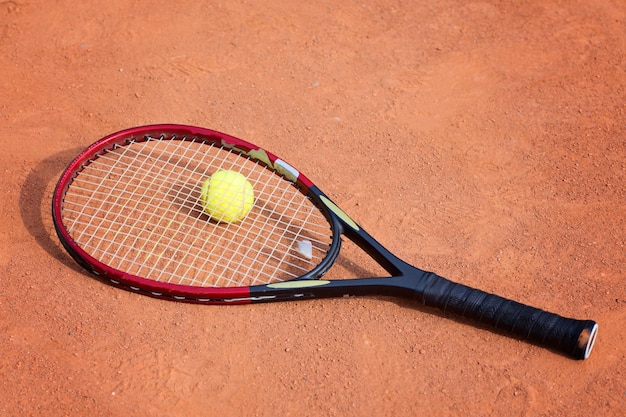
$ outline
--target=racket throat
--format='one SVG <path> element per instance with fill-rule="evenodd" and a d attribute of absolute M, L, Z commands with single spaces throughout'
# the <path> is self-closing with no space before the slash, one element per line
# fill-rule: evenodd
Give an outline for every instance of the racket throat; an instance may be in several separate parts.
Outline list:
<path fill-rule="evenodd" d="M 410 298 L 415 298 L 414 283 L 404 276 L 381 278 L 367 278 L 344 280 L 298 280 L 250 288 L 250 294 L 253 302 L 298 300 L 320 298 L 336 298 L 358 296 L 384 296 Z"/>

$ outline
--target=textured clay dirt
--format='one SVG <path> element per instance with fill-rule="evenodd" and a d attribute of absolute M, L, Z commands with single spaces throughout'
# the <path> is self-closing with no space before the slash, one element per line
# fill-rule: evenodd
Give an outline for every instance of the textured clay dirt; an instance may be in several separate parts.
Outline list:
<path fill-rule="evenodd" d="M 0 1 L 0 168 L 3 173 L 0 209 L 0 416 L 416 416 L 420 415 L 621 416 L 626 414 L 626 281 L 624 274 L 626 217 L 626 4 L 621 0 L 573 1 L 411 1 L 389 0 L 341 1 L 67 1 Z M 534 345 L 503 336 L 406 301 L 380 297 L 337 299 L 229 307 L 188 305 L 149 298 L 107 286 L 79 269 L 60 247 L 50 217 L 51 192 L 61 172 L 76 154 L 103 135 L 132 126 L 166 122 L 192 124 L 219 130 L 263 146 L 301 169 L 371 234 L 406 261 L 454 280 L 571 317 L 597 319 L 601 329 L 590 359 L 579 362 Z M 366 256 L 347 244 L 333 275 L 358 276 L 372 272 Z"/>

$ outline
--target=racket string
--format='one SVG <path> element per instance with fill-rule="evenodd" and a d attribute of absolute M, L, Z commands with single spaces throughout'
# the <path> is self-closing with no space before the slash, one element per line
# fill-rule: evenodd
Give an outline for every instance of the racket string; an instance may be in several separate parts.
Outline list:
<path fill-rule="evenodd" d="M 186 193 L 181 194 L 181 191 L 186 187 L 179 187 L 174 197 L 170 203 L 170 208 L 174 203 L 175 199 L 180 198 L 185 202 L 193 202 L 194 209 L 199 203 L 199 198 L 192 198 L 191 189 Z M 178 177 L 179 180 L 185 171 L 192 171 L 188 167 L 194 159 L 198 159 L 201 147 L 196 147 L 196 149 L 189 158 L 186 165 L 182 169 Z M 180 262 L 166 281 L 170 283 L 174 276 L 188 276 L 188 270 L 178 271 L 179 267 L 186 265 L 182 262 Z M 155 279 L 161 280 L 165 273 L 165 269 L 159 271 L 155 270 L 157 265 L 155 263 L 149 273 L 159 272 Z M 185 239 L 181 239 L 178 246 L 176 248 L 172 248 L 175 253 L 179 253 Z M 186 205 L 181 203 L 173 216 L 178 216 Z M 197 228 L 197 223 L 200 217 L 196 215 L 193 219 L 193 224 L 189 226 L 192 228 Z M 185 224 L 179 221 L 177 229 L 173 233 L 178 234 Z M 206 169 L 200 175 L 207 175 Z M 183 145 L 184 141 L 179 141 L 179 145 Z"/>
<path fill-rule="evenodd" d="M 77 174 L 65 197 L 63 212 L 70 232 L 77 243 L 100 261 L 122 271 L 160 281 L 203 286 L 235 286 L 259 284 L 295 278 L 304 274 L 322 261 L 332 241 L 330 225 L 318 208 L 289 181 L 259 163 L 231 148 L 226 149 L 192 140 L 171 140 L 163 138 L 150 138 L 142 143 L 133 142 L 102 153 Z M 201 183 L 219 169 L 236 170 L 248 178 L 254 188 L 256 200 L 251 213 L 241 222 L 229 224 L 215 223 L 202 211 L 199 193 Z M 294 251 L 294 245 L 303 240 L 310 241 L 314 249 L 310 257 Z"/>
<path fill-rule="evenodd" d="M 151 169 L 143 176 L 149 178 L 149 182 L 146 184 L 141 183 L 140 187 L 144 190 L 141 195 L 136 196 L 134 206 L 129 210 L 139 212 L 129 229 L 145 231 L 148 228 L 139 226 L 140 219 L 146 218 L 142 224 L 147 225 L 153 224 L 157 226 L 151 228 L 141 247 L 137 249 L 137 238 L 131 246 L 137 250 L 134 259 L 128 259 L 130 264 L 145 265 L 147 260 L 151 257 L 155 255 L 154 251 L 157 249 L 160 238 L 155 242 L 153 242 L 154 236 L 162 218 L 155 222 L 155 219 L 158 215 L 158 211 L 154 210 L 151 214 L 147 211 L 153 204 L 157 195 L 157 183 L 164 171 L 168 178 L 171 177 L 170 172 L 165 172 L 175 153 L 173 152 L 168 155 L 168 159 L 163 164 L 159 164 L 159 157 L 155 158 L 149 167 L 158 168 L 154 173 Z M 115 254 L 118 255 L 120 251 L 124 250 L 124 245 L 119 245 Z M 165 227 L 161 237 L 167 229 L 172 224 L 173 218 Z M 139 262 L 138 259 L 144 253 L 146 254 L 143 262 Z M 139 268 L 136 275 L 144 275 Z M 146 250 L 150 244 L 153 250 Z M 158 184 L 158 189 L 165 184 Z M 163 255 L 156 254 L 158 259 Z M 150 197 L 147 196 L 147 192 L 151 193 Z M 159 205 L 159 208 L 168 209 Z M 168 146 L 171 143 L 166 142 Z M 147 201 L 144 200 L 148 197 Z"/>
<path fill-rule="evenodd" d="M 121 190 L 117 197 L 111 194 L 113 190 L 104 186 L 104 182 L 113 175 L 113 169 L 116 165 L 112 165 L 109 171 L 100 177 L 100 181 L 96 185 L 94 189 L 98 191 L 103 190 L 108 190 L 109 194 L 102 198 L 98 207 L 92 209 L 96 212 L 102 211 L 106 203 L 111 199 L 118 199 L 123 195 L 125 190 Z M 76 239 L 80 241 L 85 233 L 88 231 L 90 226 L 93 226 L 92 222 L 99 220 L 97 216 L 93 216 L 87 215 L 89 222 L 88 226 L 80 233 L 78 235 Z M 131 164 L 128 164 L 123 172 L 117 175 L 121 177 L 125 176 L 132 166 Z M 87 202 L 82 206 L 81 215 L 83 210 L 90 208 L 89 202 L 91 201 L 90 197 L 87 197 Z M 96 238 L 96 234 L 91 234 L 85 244 L 89 244 L 91 239 Z M 98 162 L 98 159 L 90 160 L 91 165 Z M 124 152 L 128 151 L 131 147 L 122 147 L 123 151 Z M 75 185 L 77 180 L 82 177 L 78 176 L 74 180 L 73 186 Z M 125 188 L 130 186 L 130 182 L 125 184 Z M 102 157 L 106 154 L 102 154 L 97 157 Z"/>
<path fill-rule="evenodd" d="M 125 248 L 133 248 L 134 256 L 128 255 L 125 260 L 130 264 L 138 264 L 137 260 L 144 252 L 147 259 L 153 253 L 146 250 L 155 232 L 159 227 L 161 223 L 155 223 L 151 215 L 147 213 L 147 207 L 151 206 L 157 193 L 153 192 L 151 197 L 147 191 L 153 191 L 162 186 L 156 183 L 166 164 L 159 165 L 159 158 L 154 147 L 151 152 L 143 158 L 140 152 L 136 152 L 131 163 L 141 159 L 152 162 L 142 165 L 148 169 L 134 171 L 136 181 L 134 190 L 139 190 L 143 192 L 131 194 L 130 204 L 123 207 L 129 212 L 137 213 L 123 225 L 130 231 L 136 231 L 140 233 L 128 233 L 128 244 L 114 244 L 119 240 L 115 238 L 108 241 L 109 245 L 103 248 L 103 253 L 108 253 L 114 258 L 123 259 L 120 253 Z M 114 160 L 112 167 L 119 166 L 118 162 L 123 159 Z M 128 186 L 125 190 L 130 192 L 132 188 Z M 122 227 L 115 232 L 117 237 Z M 145 227 L 145 225 L 152 225 L 152 227 Z M 127 165 L 132 168 L 132 163 Z M 144 236 L 147 230 L 148 235 Z"/>
<path fill-rule="evenodd" d="M 292 193 L 291 197 L 287 200 L 287 204 L 282 206 L 284 210 L 279 213 L 273 212 L 273 214 L 278 214 L 279 218 L 293 219 L 286 211 L 293 206 L 296 213 L 303 213 L 302 203 L 306 200 L 300 199 L 301 205 L 294 207 L 294 199 L 298 194 Z M 282 241 L 286 238 L 286 234 L 291 231 L 294 223 L 290 222 L 284 227 L 279 227 L 280 223 L 276 222 L 273 226 L 272 232 L 278 233 L 280 236 L 279 240 Z M 278 274 L 278 268 L 282 265 L 287 265 L 286 258 L 293 248 L 286 248 L 281 251 L 282 255 L 279 260 L 274 266 L 274 268 L 269 274 Z M 269 256 L 263 266 L 264 268 L 268 266 L 269 260 Z M 269 237 L 264 242 L 267 246 L 269 243 Z M 295 243 L 295 240 L 289 240 Z M 294 236 L 298 236 L 297 232 Z M 301 272 L 307 272 L 305 270 Z"/>

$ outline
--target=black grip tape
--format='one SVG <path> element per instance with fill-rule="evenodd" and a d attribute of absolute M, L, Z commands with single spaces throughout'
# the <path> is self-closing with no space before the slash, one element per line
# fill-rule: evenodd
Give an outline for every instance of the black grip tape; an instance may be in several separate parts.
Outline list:
<path fill-rule="evenodd" d="M 597 323 L 591 320 L 579 320 L 564 317 L 489 293 L 460 284 L 434 274 L 428 274 L 423 280 L 423 304 L 472 319 L 511 335 L 563 353 L 577 359 L 584 359 L 588 357 L 592 349 L 597 331 Z"/>

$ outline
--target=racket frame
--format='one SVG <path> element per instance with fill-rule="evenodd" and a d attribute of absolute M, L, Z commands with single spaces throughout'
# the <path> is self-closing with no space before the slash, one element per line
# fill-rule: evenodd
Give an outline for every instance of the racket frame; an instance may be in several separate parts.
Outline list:
<path fill-rule="evenodd" d="M 257 146 L 235 137 L 213 130 L 191 126 L 172 124 L 161 124 L 130 128 L 108 135 L 89 146 L 71 162 L 61 176 L 55 188 L 52 201 L 52 217 L 56 233 L 65 249 L 79 265 L 108 283 L 133 291 L 156 297 L 198 303 L 221 304 L 242 304 L 263 301 L 269 301 L 276 296 L 283 298 L 298 297 L 293 291 L 282 288 L 270 288 L 265 285 L 258 285 L 250 287 L 211 287 L 191 286 L 155 281 L 112 268 L 90 255 L 76 243 L 64 225 L 63 218 L 63 197 L 82 168 L 118 146 L 124 146 L 130 143 L 141 143 L 153 138 L 160 138 L 165 131 L 173 140 L 191 140 L 229 149 L 248 159 L 255 161 L 289 180 L 318 207 L 328 220 L 332 230 L 332 242 L 325 256 L 318 265 L 296 280 L 310 280 L 320 277 L 328 271 L 338 256 L 341 244 L 341 228 L 335 217 L 319 197 L 321 193 L 306 176 L 273 154 Z"/>
<path fill-rule="evenodd" d="M 63 246 L 78 264 L 104 281 L 124 289 L 159 298 L 203 304 L 243 304 L 329 297 L 383 295 L 417 299 L 420 303 L 471 318 L 512 335 L 564 353 L 577 359 L 588 358 L 595 341 L 598 327 L 595 321 L 570 319 L 450 281 L 433 273 L 419 269 L 398 258 L 365 231 L 304 175 L 283 160 L 259 147 L 232 136 L 209 129 L 175 124 L 161 124 L 127 129 L 104 137 L 87 148 L 71 162 L 58 181 L 52 200 L 52 215 L 55 229 Z M 73 239 L 63 223 L 63 197 L 74 179 L 83 167 L 117 145 L 123 146 L 131 142 L 141 142 L 151 138 L 162 138 L 165 132 L 174 139 L 202 141 L 227 148 L 259 163 L 289 180 L 320 209 L 330 226 L 332 241 L 326 254 L 318 265 L 300 277 L 291 280 L 247 287 L 212 287 L 190 286 L 151 280 L 109 267 L 84 251 Z M 389 273 L 389 277 L 376 277 L 339 280 L 324 280 L 323 276 L 332 266 L 340 252 L 342 235 L 360 247 Z"/>

